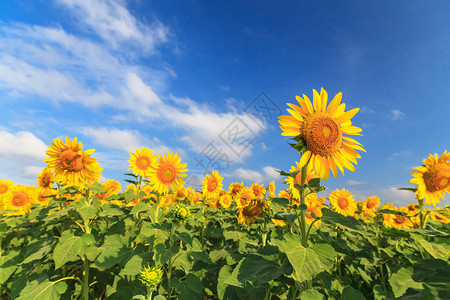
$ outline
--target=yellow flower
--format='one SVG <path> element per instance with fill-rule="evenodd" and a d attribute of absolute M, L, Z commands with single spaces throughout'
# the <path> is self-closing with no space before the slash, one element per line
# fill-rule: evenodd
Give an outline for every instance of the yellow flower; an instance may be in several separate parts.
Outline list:
<path fill-rule="evenodd" d="M 382 214 L 383 218 L 383 222 L 384 226 L 388 227 L 392 227 L 394 225 L 392 225 L 394 217 L 393 217 L 394 215 L 392 214 L 384 213 Z M 378 210 L 385 210 L 383 209 L 393 210 L 394 208 L 392 203 L 387 203 L 389 204 L 385 204 Z"/>
<path fill-rule="evenodd" d="M 443 200 L 445 192 L 450 192 L 450 155 L 446 149 L 440 158 L 437 154 L 431 155 L 426 159 L 423 160 L 424 165 L 419 167 L 413 168 L 417 171 L 410 174 L 414 177 L 408 182 L 418 184 L 416 193 L 419 199 L 425 199 L 425 204 L 436 206 L 442 197 Z"/>
<path fill-rule="evenodd" d="M 14 210 L 14 212 L 7 213 L 8 216 L 15 215 L 23 215 L 29 211 L 33 203 L 37 203 L 37 194 L 35 188 L 33 187 L 21 185 L 13 185 L 4 196 L 4 210 Z"/>
<path fill-rule="evenodd" d="M 393 214 L 392 217 L 392 222 L 389 224 L 393 227 L 398 228 L 408 228 L 413 227 L 413 225 L 409 219 L 406 216 Z M 406 213 L 408 212 L 407 208 L 401 207 L 397 208 L 392 209 L 400 212 L 404 212 Z"/>
<path fill-rule="evenodd" d="M 84 151 L 82 149 L 82 144 L 77 142 L 77 138 L 75 138 L 71 141 L 67 136 L 65 144 L 60 138 L 56 138 L 47 149 L 46 154 L 49 156 L 43 160 L 48 164 L 48 168 L 54 171 L 56 179 L 68 185 L 84 187 L 84 185 L 91 185 L 100 179 L 102 168 L 96 159 L 91 157 L 91 155 L 96 149 L 92 149 Z"/>
<path fill-rule="evenodd" d="M 431 219 L 435 221 L 442 222 L 440 223 L 448 224 L 450 223 L 450 219 L 444 215 L 442 214 L 438 211 L 431 211 L 430 214 Z"/>
<path fill-rule="evenodd" d="M 250 188 L 252 189 L 255 196 L 255 198 L 263 198 L 266 192 L 264 186 L 256 182 L 257 183 L 252 184 Z"/>
<path fill-rule="evenodd" d="M 105 191 L 107 192 L 98 194 L 95 196 L 98 196 L 100 200 L 103 200 L 107 198 L 120 192 L 121 188 L 121 185 L 119 181 L 113 179 L 111 180 L 106 180 L 106 181 L 102 183 L 102 189 L 107 190 Z"/>
<path fill-rule="evenodd" d="M 53 189 L 53 185 L 54 177 L 51 171 L 46 167 L 44 167 L 42 171 L 42 173 L 38 173 L 37 184 L 40 187 L 48 190 L 52 190 Z"/>
<path fill-rule="evenodd" d="M 268 186 L 269 197 L 272 198 L 276 197 L 275 196 L 276 187 L 275 186 L 275 182 L 273 181 L 271 181 Z"/>
<path fill-rule="evenodd" d="M 186 220 L 189 216 L 190 215 L 190 211 L 187 207 L 183 205 L 180 205 L 175 208 L 175 215 L 178 219 L 182 220 Z"/>
<path fill-rule="evenodd" d="M 264 200 L 252 200 L 250 203 L 245 206 L 242 206 L 238 211 L 238 222 L 242 224 L 247 223 L 245 224 L 250 224 L 256 220 L 254 219 L 257 219 L 264 209 L 266 205 L 266 201 Z"/>
<path fill-rule="evenodd" d="M 291 204 L 291 194 L 286 190 L 281 190 L 278 194 L 278 198 L 283 198 L 288 199 Z"/>
<path fill-rule="evenodd" d="M 251 202 L 252 200 L 256 198 L 254 194 L 253 189 L 246 187 L 244 187 L 239 191 L 238 196 L 235 200 L 236 204 L 238 208 L 245 206 Z"/>
<path fill-rule="evenodd" d="M 143 269 L 145 270 L 140 271 L 140 280 L 145 284 L 150 287 L 156 286 L 157 285 L 161 282 L 163 274 L 162 270 L 158 268 L 149 266 L 146 268 Z"/>
<path fill-rule="evenodd" d="M 376 209 L 380 204 L 380 200 L 377 196 L 374 196 L 367 198 L 364 203 L 362 207 L 362 210 L 365 211 L 370 211 L 374 212 Z"/>
<path fill-rule="evenodd" d="M 186 163 L 180 163 L 181 159 L 177 154 L 168 153 L 167 156 L 164 154 L 156 161 L 151 166 L 148 172 L 149 178 L 154 191 L 156 191 L 160 194 L 166 194 L 170 191 L 168 189 L 177 190 L 180 185 L 184 184 L 184 180 L 180 177 L 184 177 L 188 176 L 184 173 L 189 169 L 186 169 L 187 165 Z"/>
<path fill-rule="evenodd" d="M 353 216 L 357 209 L 357 207 L 354 199 L 350 192 L 344 189 L 340 190 L 337 189 L 337 190 L 329 195 L 329 199 L 332 206 L 335 211 L 345 216 Z"/>
<path fill-rule="evenodd" d="M 127 170 L 132 170 L 132 174 L 139 175 L 145 178 L 149 176 L 147 174 L 150 169 L 151 165 L 155 163 L 156 159 L 153 151 L 145 147 L 143 147 L 139 149 L 134 150 L 136 151 L 131 153 L 130 152 L 129 169 Z"/>
<path fill-rule="evenodd" d="M 306 146 L 306 150 L 303 154 L 299 163 L 300 167 L 304 166 L 310 158 L 309 164 L 313 166 L 321 178 L 328 179 L 331 170 L 334 176 L 337 177 L 337 167 L 344 175 L 344 168 L 354 171 L 355 167 L 351 164 L 357 164 L 356 158 L 360 158 L 359 153 L 355 149 L 366 152 L 360 143 L 344 134 L 349 135 L 360 135 L 361 129 L 352 125 L 351 120 L 359 110 L 358 108 L 345 112 L 345 104 L 341 103 L 342 93 L 338 93 L 327 107 L 328 96 L 327 92 L 322 88 L 320 94 L 315 90 L 313 90 L 313 104 L 305 94 L 302 98 L 298 96 L 296 98 L 300 106 L 293 104 L 287 104 L 293 109 L 287 109 L 290 115 L 279 116 L 280 128 L 283 130 L 282 135 L 295 137 L 299 136 L 303 139 Z"/>
<path fill-rule="evenodd" d="M 175 197 L 176 201 L 184 202 L 186 200 L 187 196 L 187 190 L 183 186 L 179 186 L 175 193 Z"/>
<path fill-rule="evenodd" d="M 285 222 L 282 220 L 271 218 L 271 221 L 277 226 L 283 227 L 286 226 Z"/>
<path fill-rule="evenodd" d="M 297 199 L 293 202 L 300 202 L 300 194 L 298 189 L 293 186 L 296 184 L 301 184 L 302 168 L 298 162 L 296 162 L 296 167 L 292 166 L 291 167 L 289 171 L 291 173 L 298 171 L 299 171 L 295 177 L 295 180 L 292 176 L 291 178 L 290 176 L 286 178 L 286 182 L 289 186 L 290 191 L 291 190 L 293 198 Z M 311 178 L 318 178 L 318 176 L 315 172 L 314 168 L 310 163 L 307 167 L 306 174 L 306 179 L 305 183 L 307 184 Z"/>
<path fill-rule="evenodd" d="M 236 199 L 238 196 L 238 194 L 243 187 L 244 187 L 243 183 L 233 182 L 235 183 L 231 183 L 228 190 L 229 195 L 231 196 L 233 200 L 237 200 Z"/>
<path fill-rule="evenodd" d="M 8 180 L 2 179 L 0 179 L 0 210 L 2 210 L 4 205 L 3 202 L 3 198 L 4 196 L 10 189 L 14 184 L 11 180 L 7 179 Z"/>
<path fill-rule="evenodd" d="M 217 200 L 216 206 L 220 206 L 217 208 L 221 208 L 226 209 L 230 207 L 232 202 L 231 196 L 227 194 L 220 196 L 218 202 Z"/>
<path fill-rule="evenodd" d="M 203 194 L 206 199 L 213 199 L 218 198 L 220 192 L 222 188 L 222 184 L 223 178 L 219 175 L 217 171 L 214 171 L 210 174 L 206 175 L 205 179 L 202 182 L 202 186 Z"/>
<path fill-rule="evenodd" d="M 194 188 L 190 187 L 186 189 L 187 201 L 190 205 L 193 205 L 199 202 L 201 198 L 201 193 L 198 193 Z"/>
<path fill-rule="evenodd" d="M 38 204 L 45 207 L 49 204 L 48 203 L 52 197 L 47 197 L 49 196 L 56 195 L 56 190 L 43 188 L 44 187 L 40 187 L 36 188 L 36 194 L 37 203 L 40 203 Z"/>

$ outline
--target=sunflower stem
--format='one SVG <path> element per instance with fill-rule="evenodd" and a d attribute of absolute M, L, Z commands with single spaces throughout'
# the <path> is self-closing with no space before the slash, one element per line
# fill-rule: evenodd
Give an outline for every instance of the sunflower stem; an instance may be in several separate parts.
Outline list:
<path fill-rule="evenodd" d="M 300 226 L 301 234 L 302 238 L 301 239 L 301 243 L 303 247 L 307 247 L 306 223 L 305 210 L 303 210 L 303 208 L 300 212 L 301 223 Z M 300 186 L 301 184 L 300 197 L 300 203 L 301 205 L 305 204 L 305 187 L 306 181 L 307 165 L 309 164 L 305 164 L 302 168 L 301 175 L 301 181 Z"/>
<path fill-rule="evenodd" d="M 85 300 L 89 300 L 89 279 L 90 263 L 86 257 L 83 262 L 83 275 L 82 294 L 82 299 Z"/>

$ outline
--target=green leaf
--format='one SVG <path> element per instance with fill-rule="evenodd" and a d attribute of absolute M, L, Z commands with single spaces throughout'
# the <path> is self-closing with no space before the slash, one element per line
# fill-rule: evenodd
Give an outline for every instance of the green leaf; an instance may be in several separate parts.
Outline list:
<path fill-rule="evenodd" d="M 99 247 L 100 255 L 96 259 L 94 263 L 95 267 L 101 270 L 105 270 L 110 268 L 117 264 L 120 264 L 128 258 L 129 258 L 133 250 L 129 247 L 127 238 L 117 234 L 111 235 L 105 235 L 105 244 Z"/>
<path fill-rule="evenodd" d="M 418 188 L 398 188 L 398 190 L 403 190 L 410 191 L 414 193 L 416 193 L 417 189 Z"/>
<path fill-rule="evenodd" d="M 119 274 L 122 275 L 136 275 L 140 274 L 140 271 L 146 267 L 152 259 L 152 257 L 153 253 L 149 252 L 145 252 L 147 253 L 141 253 L 133 255 L 128 261 L 120 272 Z"/>
<path fill-rule="evenodd" d="M 299 207 L 300 210 L 302 210 L 306 211 L 307 209 L 307 205 L 305 204 L 301 204 Z"/>
<path fill-rule="evenodd" d="M 41 240 L 37 242 L 29 245 L 28 245 L 26 249 L 26 257 L 21 263 L 21 264 L 25 264 L 30 262 L 36 260 L 40 259 L 50 252 L 53 246 L 52 242 L 48 240 Z"/>
<path fill-rule="evenodd" d="M 145 201 L 139 201 L 132 209 L 130 213 L 131 214 L 135 214 L 141 212 L 150 210 L 153 207 L 150 204 Z"/>
<path fill-rule="evenodd" d="M 450 246 L 447 244 L 438 244 L 434 242 L 429 242 L 425 240 L 420 240 L 419 242 L 430 255 L 437 259 L 449 260 L 450 256 Z"/>
<path fill-rule="evenodd" d="M 422 288 L 422 284 L 414 281 L 411 277 L 413 273 L 413 271 L 411 267 L 407 268 L 403 268 L 399 269 L 396 273 L 392 274 L 389 278 L 389 282 L 391 286 L 395 296 L 397 298 L 403 295 L 407 290 L 409 288 L 421 289 Z"/>
<path fill-rule="evenodd" d="M 435 290 L 438 294 L 440 299 L 450 299 L 450 290 L 448 287 L 450 280 L 450 265 L 448 261 L 437 259 L 426 259 L 418 262 L 413 265 L 413 270 L 412 279 L 418 282 L 422 282 L 423 284 Z"/>
<path fill-rule="evenodd" d="M 1 256 L 0 259 L 0 284 L 4 284 L 9 278 L 17 269 L 20 263 L 21 261 L 22 263 L 23 258 L 19 251 L 15 250 L 11 250 L 6 256 Z"/>
<path fill-rule="evenodd" d="M 122 216 L 124 215 L 124 211 L 119 207 L 117 207 L 108 203 L 105 203 L 101 208 L 101 212 L 99 212 L 99 217 L 107 217 Z"/>
<path fill-rule="evenodd" d="M 81 200 L 76 202 L 73 204 L 73 207 L 78 213 L 84 221 L 88 221 L 95 218 L 98 210 L 96 206 L 92 204 L 90 206 L 85 200 Z"/>
<path fill-rule="evenodd" d="M 362 293 L 350 286 L 346 286 L 343 290 L 341 299 L 344 300 L 364 300 L 366 299 Z"/>
<path fill-rule="evenodd" d="M 176 255 L 179 251 L 179 245 L 172 245 L 168 250 L 164 244 L 159 244 L 155 246 L 153 258 L 156 263 L 156 264 L 161 266 L 165 264 L 168 260 Z"/>
<path fill-rule="evenodd" d="M 379 210 L 378 213 L 393 214 L 405 216 L 407 216 L 407 213 L 406 212 L 402 212 L 388 209 L 381 209 L 383 210 Z"/>
<path fill-rule="evenodd" d="M 129 190 L 122 194 L 124 194 L 124 199 L 127 204 L 134 200 L 137 196 L 134 191 L 130 189 L 131 190 Z"/>
<path fill-rule="evenodd" d="M 75 261 L 79 259 L 78 255 L 82 255 L 82 241 L 80 236 L 75 236 L 71 231 L 67 230 L 62 233 L 62 234 L 58 243 L 55 248 L 53 252 L 53 259 L 55 262 L 55 269 L 58 269 L 66 263 L 71 261 Z"/>
<path fill-rule="evenodd" d="M 273 209 L 274 213 L 281 211 L 283 209 L 287 209 L 289 206 L 289 200 L 285 198 L 272 198 L 271 201 L 272 207 L 272 211 Z"/>
<path fill-rule="evenodd" d="M 276 262 L 272 260 L 267 259 L 267 256 L 265 256 L 254 254 L 250 254 L 245 257 L 240 265 L 239 272 L 237 278 L 240 283 L 244 286 L 247 281 L 251 283 L 256 286 L 261 285 L 274 279 L 278 277 L 283 274 L 286 269 L 281 266 Z"/>
<path fill-rule="evenodd" d="M 334 261 L 336 255 L 333 248 L 331 246 L 322 244 L 316 245 L 312 248 L 305 248 L 301 246 L 301 242 L 297 235 L 290 233 L 286 233 L 283 238 L 283 240 L 276 239 L 272 240 L 272 244 L 278 246 L 281 252 L 284 252 L 287 256 L 294 270 L 293 277 L 300 282 L 312 279 L 316 275 L 330 267 L 330 261 Z"/>
<path fill-rule="evenodd" d="M 301 293 L 301 300 L 324 300 L 326 299 L 325 296 L 316 290 L 312 289 L 308 290 L 307 290 Z"/>
<path fill-rule="evenodd" d="M 39 279 L 32 281 L 21 291 L 20 296 L 16 299 L 19 300 L 57 300 L 61 299 L 61 295 L 65 292 L 67 288 L 67 284 L 63 281 L 55 283 L 50 281 L 47 278 L 39 283 Z M 42 276 L 40 279 L 42 280 Z"/>
<path fill-rule="evenodd" d="M 228 294 L 230 289 L 228 283 L 227 285 L 226 281 L 231 275 L 233 270 L 230 266 L 226 265 L 224 265 L 220 270 L 219 275 L 218 273 L 217 292 L 220 300 L 221 299 L 225 299 L 224 295 Z"/>
<path fill-rule="evenodd" d="M 189 273 L 188 275 L 187 273 L 185 280 L 181 281 L 177 287 L 176 289 L 178 293 L 178 299 L 183 300 L 200 300 L 202 299 L 203 291 L 203 286 L 201 281 L 198 277 L 191 273 Z"/>
<path fill-rule="evenodd" d="M 214 263 L 209 256 L 205 251 L 190 251 L 189 254 L 189 256 L 192 260 L 197 261 L 202 261 L 208 264 L 212 264 Z"/>
<path fill-rule="evenodd" d="M 322 208 L 322 212 L 323 216 L 321 217 L 321 221 L 325 223 L 332 224 L 336 224 L 346 228 L 347 229 L 353 231 L 361 231 L 361 227 L 360 222 L 359 222 L 354 218 L 350 216 L 344 216 L 327 208 Z"/>

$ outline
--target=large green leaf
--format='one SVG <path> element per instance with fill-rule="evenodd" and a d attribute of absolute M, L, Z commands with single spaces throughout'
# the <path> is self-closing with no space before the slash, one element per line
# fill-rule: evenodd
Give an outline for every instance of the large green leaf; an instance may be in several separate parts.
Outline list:
<path fill-rule="evenodd" d="M 152 260 L 152 255 L 154 254 L 150 252 L 147 252 L 143 253 L 139 253 L 132 256 L 127 262 L 124 267 L 120 272 L 119 274 L 122 275 L 137 275 L 141 272 L 140 271 L 147 267 Z"/>
<path fill-rule="evenodd" d="M 349 230 L 357 231 L 361 231 L 361 227 L 360 222 L 359 222 L 354 218 L 350 216 L 344 216 L 327 208 L 322 208 L 322 214 L 323 214 L 321 218 L 322 222 L 327 223 L 336 224 L 341 226 Z"/>
<path fill-rule="evenodd" d="M 295 279 L 301 282 L 312 279 L 316 275 L 323 271 L 327 270 L 332 264 L 330 264 L 335 258 L 336 254 L 333 248 L 329 245 L 320 244 L 316 245 L 312 248 L 306 248 L 301 245 L 301 242 L 298 236 L 291 233 L 287 233 L 282 240 L 278 239 L 273 239 L 271 243 L 279 247 L 280 251 L 286 254 L 294 270 L 294 275 Z"/>
<path fill-rule="evenodd" d="M 325 296 L 316 290 L 312 289 L 308 290 L 307 290 L 301 293 L 301 300 L 324 300 L 326 299 Z"/>
<path fill-rule="evenodd" d="M 200 300 L 202 299 L 203 291 L 203 286 L 201 281 L 198 277 L 191 273 L 190 273 L 188 274 L 187 274 L 185 279 L 179 283 L 176 289 L 178 293 L 178 299 L 183 300 Z"/>
<path fill-rule="evenodd" d="M 403 295 L 407 290 L 409 288 L 421 289 L 422 288 L 422 284 L 415 281 L 411 278 L 413 271 L 411 267 L 407 268 L 403 268 L 399 269 L 396 273 L 392 274 L 389 278 L 389 282 L 391 286 L 395 296 L 397 298 Z"/>
<path fill-rule="evenodd" d="M 131 214 L 135 214 L 141 212 L 150 210 L 153 207 L 146 201 L 141 201 L 137 203 L 136 204 L 132 209 L 130 213 Z"/>
<path fill-rule="evenodd" d="M 79 259 L 78 255 L 82 255 L 82 240 L 80 236 L 75 236 L 72 231 L 66 229 L 62 234 L 58 243 L 55 248 L 53 252 L 53 259 L 55 262 L 55 269 L 58 269 L 66 263 L 71 261 L 75 261 Z"/>
<path fill-rule="evenodd" d="M 273 198 L 271 199 L 272 209 L 274 212 L 275 213 L 280 211 L 283 209 L 287 209 L 289 206 L 289 200 L 285 198 Z"/>
<path fill-rule="evenodd" d="M 118 234 L 114 234 L 105 236 L 105 244 L 99 247 L 100 255 L 96 259 L 94 263 L 95 267 L 101 270 L 105 270 L 110 268 L 117 264 L 120 264 L 131 256 L 133 250 L 128 244 L 128 239 Z"/>
<path fill-rule="evenodd" d="M 449 287 L 450 277 L 450 262 L 438 259 L 426 259 L 418 262 L 413 265 L 413 270 L 412 279 L 418 282 L 422 282 L 424 284 L 435 290 L 439 295 L 440 299 L 450 299 L 450 291 Z"/>
<path fill-rule="evenodd" d="M 80 215 L 83 220 L 84 221 L 88 221 L 95 218 L 97 214 L 99 205 L 100 203 L 99 201 L 95 201 L 89 205 L 86 201 L 82 200 L 81 200 L 76 202 L 73 205 L 73 207 L 78 214 Z"/>
<path fill-rule="evenodd" d="M 344 300 L 364 300 L 366 299 L 363 294 L 359 291 L 350 286 L 346 286 L 343 290 L 341 299 Z"/>
<path fill-rule="evenodd" d="M 0 259 L 0 284 L 4 284 L 9 278 L 17 269 L 20 263 L 23 259 L 23 258 L 19 251 L 15 250 L 11 250 L 6 256 L 1 256 Z"/>
<path fill-rule="evenodd" d="M 285 266 L 281 266 L 276 262 L 270 259 L 270 257 L 256 254 L 248 254 L 243 260 L 242 264 L 240 264 L 239 272 L 237 278 L 240 283 L 244 286 L 246 282 L 251 282 L 255 286 L 261 285 L 274 279 L 285 273 L 285 271 L 291 271 L 293 270 Z M 277 256 L 270 256 L 275 257 Z"/>
<path fill-rule="evenodd" d="M 63 281 L 55 283 L 48 280 L 48 277 L 43 281 L 41 276 L 42 281 L 36 280 L 32 281 L 21 291 L 20 295 L 16 300 L 57 300 L 61 299 L 61 295 L 65 292 L 67 288 L 67 284 Z"/>

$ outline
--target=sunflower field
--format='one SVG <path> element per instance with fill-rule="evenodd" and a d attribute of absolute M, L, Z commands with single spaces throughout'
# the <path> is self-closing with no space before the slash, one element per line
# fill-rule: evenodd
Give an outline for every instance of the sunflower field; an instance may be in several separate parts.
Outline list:
<path fill-rule="evenodd" d="M 18 185 L 7 179 L 0 179 L 0 291 L 1 299 L 152 299 L 156 300 L 171 299 L 193 300 L 216 299 L 450 299 L 450 207 L 437 208 L 438 204 L 450 190 L 450 153 L 430 155 L 412 173 L 411 203 L 404 207 L 395 207 L 390 203 L 382 203 L 376 195 L 356 203 L 350 191 L 344 188 L 333 192 L 326 198 L 317 196 L 325 188 L 320 181 L 345 170 L 354 171 L 363 146 L 350 136 L 361 135 L 361 129 L 353 125 L 351 120 L 359 109 L 346 110 L 340 92 L 329 103 L 326 90 L 314 91 L 312 101 L 305 95 L 297 98 L 297 104 L 289 104 L 288 115 L 279 116 L 281 134 L 290 138 L 290 146 L 301 155 L 289 171 L 279 171 L 287 184 L 278 190 L 274 183 L 253 183 L 250 187 L 236 181 L 228 187 L 223 186 L 221 175 L 215 171 L 205 176 L 201 190 L 183 186 L 188 168 L 176 152 L 157 155 L 149 148 L 140 148 L 131 153 L 125 182 L 129 183 L 123 190 L 119 181 L 110 180 L 100 183 L 102 167 L 93 155 L 95 150 L 85 150 L 77 138 L 55 139 L 47 149 L 44 161 L 48 164 L 37 177 L 37 186 Z"/>

